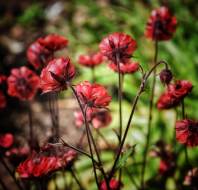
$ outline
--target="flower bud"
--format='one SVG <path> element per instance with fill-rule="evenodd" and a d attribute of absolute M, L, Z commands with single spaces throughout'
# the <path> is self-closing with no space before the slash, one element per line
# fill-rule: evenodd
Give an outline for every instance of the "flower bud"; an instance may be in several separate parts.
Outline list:
<path fill-rule="evenodd" d="M 169 84 L 173 77 L 171 70 L 167 69 L 165 69 L 161 71 L 160 74 L 160 79 L 163 84 Z"/>

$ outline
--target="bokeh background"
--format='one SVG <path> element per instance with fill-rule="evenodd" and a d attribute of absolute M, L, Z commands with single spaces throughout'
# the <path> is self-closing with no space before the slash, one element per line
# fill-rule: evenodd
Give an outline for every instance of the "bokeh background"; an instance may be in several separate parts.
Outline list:
<path fill-rule="evenodd" d="M 187 115 L 192 118 L 197 118 L 198 104 L 198 89 L 197 85 L 198 77 L 198 24 L 197 20 L 198 14 L 198 6 L 196 0 L 160 0 L 79 0 L 67 0 L 63 1 L 45 0 L 36 1 L 1 0 L 0 5 L 0 72 L 9 75 L 11 68 L 23 65 L 29 65 L 26 58 L 26 50 L 29 44 L 41 36 L 51 33 L 58 33 L 69 39 L 69 47 L 58 53 L 58 55 L 65 55 L 70 57 L 77 69 L 77 76 L 74 83 L 84 80 L 91 80 L 91 71 L 79 65 L 77 60 L 79 55 L 81 54 L 98 50 L 98 45 L 102 38 L 108 34 L 117 31 L 124 32 L 131 35 L 137 40 L 138 48 L 134 54 L 134 59 L 138 61 L 145 70 L 149 68 L 152 62 L 154 54 L 154 43 L 144 37 L 145 26 L 151 10 L 162 5 L 167 5 L 177 18 L 178 22 L 178 27 L 173 39 L 159 44 L 159 53 L 158 60 L 166 60 L 173 71 L 175 79 L 185 79 L 189 80 L 193 83 L 194 87 L 192 92 L 185 101 Z M 133 122 L 133 128 L 129 133 L 127 141 L 130 145 L 136 144 L 136 153 L 127 160 L 127 166 L 135 181 L 139 184 L 140 172 L 140 168 L 146 136 L 148 115 L 149 96 L 148 96 L 150 89 L 148 84 L 145 94 L 141 97 Z M 167 143 L 172 145 L 173 149 L 180 155 L 177 163 L 182 169 L 176 173 L 175 177 L 182 185 L 184 176 L 181 171 L 185 171 L 185 163 L 183 147 L 175 142 L 174 137 L 174 125 L 176 118 L 180 118 L 181 109 L 179 107 L 175 110 L 172 110 L 160 112 L 155 108 L 151 133 L 150 150 L 158 140 L 163 140 Z M 21 142 L 24 143 L 23 136 L 24 138 L 27 125 L 26 110 L 26 104 L 18 102 L 18 100 L 8 97 L 8 104 L 6 109 L 0 112 L 1 116 L 0 132 L 11 131 L 20 136 Z M 111 130 L 117 128 L 118 119 L 117 88 L 117 75 L 107 67 L 105 63 L 97 67 L 95 73 L 97 82 L 107 86 L 113 98 L 110 108 L 113 115 L 113 121 L 110 127 L 100 130 L 111 143 L 117 143 L 117 139 L 115 133 Z M 78 139 L 80 132 L 74 129 L 72 110 L 76 110 L 76 106 L 70 92 L 62 92 L 60 96 L 61 124 L 64 137 L 75 143 Z M 41 141 L 47 136 L 45 127 L 50 125 L 50 121 L 46 106 L 46 97 L 39 95 L 33 103 L 35 122 Z M 124 123 L 126 124 L 130 110 L 131 101 L 137 92 L 140 82 L 141 73 L 136 73 L 125 77 L 124 86 Z M 86 159 L 82 159 L 77 162 L 77 167 L 79 174 L 83 180 L 86 187 L 95 188 L 91 174 L 91 162 Z M 156 183 L 160 183 L 160 178 L 158 172 L 159 159 L 148 159 L 148 167 L 146 170 L 146 179 L 150 180 L 150 189 L 158 189 Z M 198 165 L 198 152 L 197 148 L 189 149 L 189 157 L 192 165 Z M 176 183 L 174 178 L 169 178 L 165 184 L 164 189 L 171 190 L 176 189 Z M 113 156 L 111 152 L 103 152 L 103 158 L 107 167 L 111 165 Z M 124 189 L 131 189 L 135 187 L 127 176 L 123 178 L 125 184 Z M 155 102 L 164 88 L 157 78 L 157 86 L 155 98 Z M 58 183 L 61 190 L 61 177 L 57 177 Z"/>

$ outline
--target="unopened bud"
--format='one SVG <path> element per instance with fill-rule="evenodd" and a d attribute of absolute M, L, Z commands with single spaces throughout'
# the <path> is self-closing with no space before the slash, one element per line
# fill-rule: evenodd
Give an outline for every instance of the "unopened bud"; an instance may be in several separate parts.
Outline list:
<path fill-rule="evenodd" d="M 163 84 L 169 84 L 173 77 L 171 70 L 167 69 L 165 69 L 161 71 L 160 74 L 160 79 Z"/>

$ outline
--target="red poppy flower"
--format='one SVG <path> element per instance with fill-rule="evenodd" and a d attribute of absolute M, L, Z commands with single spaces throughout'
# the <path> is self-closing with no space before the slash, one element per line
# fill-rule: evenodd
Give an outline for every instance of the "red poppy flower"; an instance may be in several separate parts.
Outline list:
<path fill-rule="evenodd" d="M 147 23 L 145 34 L 146 37 L 151 39 L 154 40 L 162 41 L 163 40 L 167 40 L 171 39 L 176 30 L 177 22 L 177 21 L 176 17 L 172 16 L 168 8 L 166 7 L 160 7 L 160 8 L 153 10 L 149 19 Z"/>
<path fill-rule="evenodd" d="M 120 190 L 122 186 L 122 184 L 117 180 L 112 178 L 109 183 L 110 189 L 111 190 Z M 106 180 L 103 180 L 100 185 L 100 190 L 107 190 L 108 188 L 107 189 L 107 185 L 105 181 Z"/>
<path fill-rule="evenodd" d="M 136 72 L 139 68 L 139 64 L 136 62 L 131 62 L 127 63 L 124 63 L 126 64 L 120 63 L 120 72 L 123 74 L 130 74 Z M 118 70 L 119 70 L 117 65 L 113 63 L 111 63 L 110 62 L 109 67 L 116 72 L 118 72 Z"/>
<path fill-rule="evenodd" d="M 0 74 L 0 84 L 4 83 L 7 79 L 7 76 L 6 76 L 2 74 Z"/>
<path fill-rule="evenodd" d="M 38 89 L 40 80 L 38 76 L 31 70 L 24 66 L 23 67 L 17 68 L 15 68 L 11 70 L 11 74 L 8 78 L 7 80 L 8 86 L 8 94 L 11 96 L 17 97 L 22 100 L 32 100 L 35 95 Z"/>
<path fill-rule="evenodd" d="M 2 91 L 0 91 L 0 109 L 2 109 L 6 107 L 7 103 L 6 98 Z"/>
<path fill-rule="evenodd" d="M 173 84 L 169 84 L 168 87 L 167 91 L 162 94 L 159 99 L 157 103 L 158 110 L 159 109 L 167 109 L 172 108 L 180 104 L 180 103 L 183 99 L 186 96 L 191 92 L 193 87 L 191 83 L 191 82 L 184 80 L 180 80 L 182 81 L 177 81 Z"/>
<path fill-rule="evenodd" d="M 192 147 L 197 146 L 198 144 L 198 121 L 196 121 L 188 119 L 183 119 L 185 120 L 180 120 L 176 122 L 176 128 L 175 126 L 176 132 L 176 138 L 179 143 L 184 144 L 187 146 Z"/>
<path fill-rule="evenodd" d="M 91 84 L 90 82 L 86 81 L 77 85 L 76 88 L 77 93 L 80 98 L 82 104 L 92 108 L 94 107 L 97 108 L 103 108 L 107 107 L 111 100 L 111 96 L 108 93 L 106 89 L 102 86 L 98 84 Z"/>
<path fill-rule="evenodd" d="M 82 65 L 88 67 L 94 67 L 102 63 L 103 59 L 103 56 L 100 52 L 98 53 L 87 55 L 80 55 L 79 58 L 78 62 Z"/>
<path fill-rule="evenodd" d="M 116 56 L 120 57 L 119 58 L 119 62 L 123 63 L 128 62 L 128 61 L 131 56 L 131 55 L 137 47 L 136 42 L 132 37 L 126 34 L 117 32 L 112 34 L 111 34 L 103 39 L 99 46 L 100 49 L 102 54 L 108 58 L 111 61 L 115 63 L 116 61 Z"/>
<path fill-rule="evenodd" d="M 52 91 L 59 91 L 67 89 L 67 83 L 71 81 L 75 74 L 75 69 L 73 65 L 71 63 L 69 58 L 56 58 L 52 60 L 51 60 L 46 67 L 42 70 L 40 78 L 41 78 L 41 87 L 43 91 L 43 93 L 46 93 Z"/>
<path fill-rule="evenodd" d="M 10 133 L 5 133 L 7 134 L 0 135 L 0 147 L 7 148 L 8 148 L 13 144 L 14 140 L 14 138 L 12 134 Z"/>
<path fill-rule="evenodd" d="M 38 39 L 38 41 L 42 46 L 51 51 L 55 51 L 60 50 L 66 47 L 68 43 L 68 41 L 65 37 L 55 34 L 52 34 L 48 35 L 44 37 Z"/>
<path fill-rule="evenodd" d="M 35 69 L 37 69 L 46 65 L 46 64 L 52 57 L 52 52 L 47 49 L 43 46 L 39 44 L 37 40 L 36 42 L 32 43 L 28 48 L 26 54 L 28 61 L 33 65 Z"/>
<path fill-rule="evenodd" d="M 171 84 L 168 86 L 168 90 L 170 94 L 176 98 L 183 98 L 189 94 L 192 90 L 193 87 L 191 82 L 190 82 L 186 80 L 179 80 L 181 81 L 176 81 L 175 84 Z"/>

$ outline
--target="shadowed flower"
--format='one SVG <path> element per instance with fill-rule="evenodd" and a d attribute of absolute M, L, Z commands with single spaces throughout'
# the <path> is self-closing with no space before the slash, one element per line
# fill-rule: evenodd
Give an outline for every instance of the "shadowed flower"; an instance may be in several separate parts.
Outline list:
<path fill-rule="evenodd" d="M 51 60 L 46 67 L 42 70 L 40 78 L 41 78 L 41 82 L 40 84 L 44 94 L 45 93 L 52 91 L 59 91 L 67 89 L 67 83 L 71 81 L 75 74 L 75 69 L 73 65 L 71 63 L 69 58 L 56 58 L 52 60 Z"/>
<path fill-rule="evenodd" d="M 28 61 L 32 64 L 35 69 L 37 69 L 41 68 L 46 65 L 48 61 L 52 58 L 52 54 L 51 51 L 50 51 L 43 46 L 39 44 L 37 40 L 36 42 L 32 43 L 28 48 L 26 54 Z"/>
<path fill-rule="evenodd" d="M 120 190 L 122 186 L 122 184 L 117 180 L 112 178 L 109 183 L 110 190 Z M 100 190 L 108 190 L 107 185 L 105 181 L 106 180 L 103 180 L 100 185 Z"/>
<path fill-rule="evenodd" d="M 35 152 L 28 158 L 18 166 L 17 171 L 20 177 L 23 178 L 33 178 L 45 176 L 52 173 L 52 172 L 68 167 L 76 157 L 77 153 L 74 151 L 65 147 L 61 144 L 61 146 L 54 144 L 48 144 L 41 148 L 40 154 Z"/>
<path fill-rule="evenodd" d="M 68 43 L 68 41 L 65 37 L 55 34 L 50 34 L 46 36 L 38 39 L 38 42 L 44 47 L 50 51 L 55 51 L 60 50 L 66 47 Z"/>
<path fill-rule="evenodd" d="M 0 91 L 0 109 L 2 109 L 6 107 L 7 103 L 6 98 L 2 91 Z"/>
<path fill-rule="evenodd" d="M 40 80 L 38 76 L 31 70 L 24 66 L 23 67 L 17 68 L 15 68 L 11 70 L 11 74 L 8 78 L 7 80 L 8 88 L 8 93 L 10 96 L 17 97 L 21 100 L 32 100 L 35 95 L 38 89 Z"/>
<path fill-rule="evenodd" d="M 0 74 L 0 85 L 4 83 L 5 81 L 6 83 L 7 78 L 8 77 L 2 74 Z"/>
<path fill-rule="evenodd" d="M 158 100 L 157 105 L 158 109 L 167 109 L 172 108 L 180 104 L 181 101 L 191 92 L 193 87 L 191 83 L 191 82 L 184 80 L 179 80 L 181 81 L 177 81 L 173 84 L 169 84 L 167 88 L 167 91 L 162 94 Z"/>
<path fill-rule="evenodd" d="M 88 55 L 80 55 L 78 60 L 79 64 L 80 64 L 87 67 L 91 67 L 91 68 L 96 66 L 102 63 L 103 61 L 103 55 L 99 52 L 97 53 L 96 53 Z"/>
<path fill-rule="evenodd" d="M 189 186 L 194 190 L 197 190 L 198 173 L 198 168 L 194 168 L 189 171 L 188 172 L 186 176 L 185 177 L 184 181 L 184 185 Z"/>
<path fill-rule="evenodd" d="M 163 84 L 167 84 L 168 85 L 171 81 L 173 77 L 171 70 L 167 69 L 165 69 L 161 71 L 160 74 L 160 80 Z"/>
<path fill-rule="evenodd" d="M 198 121 L 187 119 L 183 119 L 185 120 L 180 120 L 176 122 L 176 127 L 175 125 L 176 133 L 176 138 L 179 143 L 184 144 L 189 147 L 193 147 L 198 145 Z"/>
<path fill-rule="evenodd" d="M 149 19 L 146 26 L 145 36 L 153 40 L 159 40 L 157 41 L 167 40 L 171 39 L 176 30 L 177 22 L 177 21 L 176 17 L 172 16 L 168 8 L 166 7 L 160 7 L 160 8 L 153 10 Z"/>
<path fill-rule="evenodd" d="M 131 58 L 132 54 L 135 50 L 137 48 L 136 41 L 130 36 L 126 34 L 117 32 L 112 34 L 111 34 L 104 38 L 100 44 L 99 47 L 101 51 L 101 53 L 114 63 L 118 62 L 117 61 L 116 59 L 118 58 L 119 59 L 118 61 L 122 63 L 128 62 L 129 58 Z"/>
<path fill-rule="evenodd" d="M 126 64 L 120 63 L 120 73 L 125 74 L 131 74 L 137 71 L 138 71 L 139 67 L 139 64 L 136 62 L 131 62 L 127 63 L 124 63 Z M 115 63 L 111 63 L 110 62 L 109 67 L 116 72 L 118 72 L 118 70 L 119 70 L 117 65 Z"/>
<path fill-rule="evenodd" d="M 12 146 L 13 142 L 14 142 L 14 138 L 12 134 L 10 133 L 5 133 L 7 134 L 0 135 L 0 147 L 6 148 L 10 148 L 8 147 Z"/>
<path fill-rule="evenodd" d="M 91 83 L 87 81 L 83 81 L 85 82 L 82 82 L 76 86 L 76 91 L 78 95 L 80 98 L 82 104 L 92 108 L 104 108 L 108 106 L 111 100 L 111 96 L 109 95 L 107 91 L 102 85 L 96 84 L 91 84 Z"/>
<path fill-rule="evenodd" d="M 87 112 L 87 121 L 91 123 L 94 128 L 99 129 L 97 128 L 102 128 L 107 126 L 111 123 L 112 119 L 110 112 L 107 110 L 88 109 Z M 84 119 L 81 111 L 77 111 L 74 113 L 75 121 L 75 125 L 78 127 L 82 127 L 82 126 L 84 123 Z"/>

